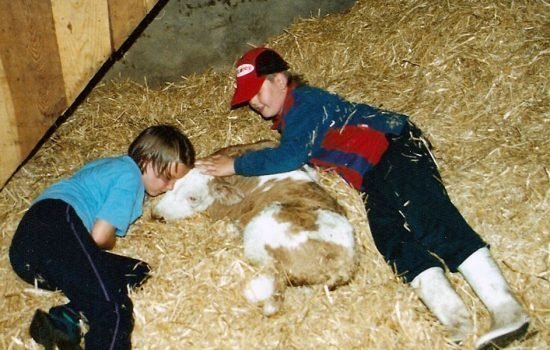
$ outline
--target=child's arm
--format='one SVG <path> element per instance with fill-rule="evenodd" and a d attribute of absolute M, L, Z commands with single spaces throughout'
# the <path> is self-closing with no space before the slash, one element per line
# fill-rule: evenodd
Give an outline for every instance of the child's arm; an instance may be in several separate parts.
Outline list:
<path fill-rule="evenodd" d="M 196 161 L 195 164 L 196 168 L 200 170 L 204 174 L 215 176 L 229 176 L 235 174 L 234 163 L 234 158 L 222 155 L 215 155 L 210 157 L 201 159 Z"/>
<path fill-rule="evenodd" d="M 108 222 L 99 218 L 94 224 L 91 235 L 96 244 L 102 249 L 110 250 L 114 247 L 116 238 L 115 237 L 115 227 Z"/>

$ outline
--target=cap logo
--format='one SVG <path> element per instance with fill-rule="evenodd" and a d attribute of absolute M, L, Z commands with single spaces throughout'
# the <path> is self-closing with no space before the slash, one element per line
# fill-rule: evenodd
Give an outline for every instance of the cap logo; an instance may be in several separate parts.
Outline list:
<path fill-rule="evenodd" d="M 251 64 L 243 64 L 239 66 L 238 66 L 236 70 L 236 74 L 237 78 L 241 77 L 250 73 L 254 71 L 255 67 Z"/>

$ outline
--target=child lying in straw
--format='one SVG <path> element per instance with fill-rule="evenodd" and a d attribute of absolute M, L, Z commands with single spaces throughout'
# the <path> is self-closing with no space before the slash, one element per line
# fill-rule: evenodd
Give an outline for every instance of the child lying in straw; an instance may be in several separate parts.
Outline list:
<path fill-rule="evenodd" d="M 217 156 L 197 161 L 197 167 L 206 174 L 224 176 L 235 174 L 253 176 L 291 171 L 307 163 L 338 172 L 346 181 L 367 195 L 365 205 L 373 238 L 378 249 L 397 274 L 410 284 L 424 303 L 449 330 L 449 337 L 456 342 L 461 342 L 474 330 L 468 309 L 445 277 L 442 260 L 452 272 L 460 272 L 490 311 L 492 318 L 492 328 L 476 340 L 476 348 L 485 349 L 494 346 L 502 347 L 525 334 L 529 323 L 529 317 L 515 298 L 490 253 L 487 245 L 468 224 L 451 201 L 443 185 L 428 142 L 422 137 L 422 132 L 404 115 L 380 110 L 365 104 L 354 104 L 326 91 L 306 85 L 299 75 L 292 74 L 286 61 L 272 49 L 257 48 L 249 51 L 238 61 L 236 75 L 237 86 L 231 104 L 234 108 L 247 104 L 264 118 L 273 120 L 273 128 L 281 133 L 280 145 L 276 148 L 250 152 L 236 158 Z"/>
<path fill-rule="evenodd" d="M 27 282 L 49 290 L 61 289 L 70 301 L 67 305 L 54 306 L 48 313 L 38 309 L 31 322 L 30 331 L 32 338 L 47 349 L 80 349 L 81 336 L 80 323 L 84 319 L 88 322 L 89 330 L 85 336 L 86 349 L 130 349 L 133 324 L 133 305 L 126 288 L 140 286 L 149 275 L 150 266 L 142 261 L 104 251 L 113 248 L 116 236 L 124 236 L 130 224 L 142 214 L 145 193 L 155 196 L 173 188 L 175 181 L 185 175 L 194 164 L 195 156 L 192 144 L 178 129 L 167 125 L 151 126 L 141 132 L 129 147 L 127 155 L 97 160 L 86 165 L 70 178 L 61 181 L 46 189 L 34 202 L 22 219 L 13 238 L 10 249 L 10 261 L 16 273 Z"/>

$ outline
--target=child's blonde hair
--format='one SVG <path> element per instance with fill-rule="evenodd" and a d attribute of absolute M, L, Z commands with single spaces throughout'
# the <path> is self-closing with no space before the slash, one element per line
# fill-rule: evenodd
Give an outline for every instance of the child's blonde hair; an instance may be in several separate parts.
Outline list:
<path fill-rule="evenodd" d="M 193 146 L 189 139 L 177 128 L 170 125 L 162 124 L 149 127 L 143 130 L 130 145 L 128 149 L 128 155 L 136 162 L 143 174 L 148 162 L 152 162 L 152 167 L 157 175 L 163 174 L 169 176 L 170 163 L 180 162 L 190 168 L 194 167 L 195 157 L 195 151 Z"/>

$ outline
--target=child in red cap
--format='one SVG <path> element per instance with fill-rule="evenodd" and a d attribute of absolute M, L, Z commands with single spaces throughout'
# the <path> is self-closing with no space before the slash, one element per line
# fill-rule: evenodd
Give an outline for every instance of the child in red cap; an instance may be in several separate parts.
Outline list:
<path fill-rule="evenodd" d="M 371 232 L 377 248 L 398 275 L 411 285 L 421 299 L 449 331 L 449 338 L 460 343 L 473 329 L 469 311 L 444 274 L 444 262 L 451 272 L 461 272 L 491 313 L 492 325 L 491 330 L 477 339 L 475 348 L 484 349 L 495 345 L 501 347 L 524 335 L 528 328 L 529 317 L 515 298 L 488 250 L 488 246 L 468 224 L 451 201 L 444 187 L 429 145 L 418 128 L 404 115 L 381 110 L 366 104 L 351 103 L 337 95 L 305 84 L 299 75 L 290 73 L 288 63 L 274 50 L 262 47 L 249 50 L 237 63 L 237 87 L 230 105 L 234 108 L 247 104 L 264 118 L 273 120 L 273 126 L 281 135 L 279 147 L 250 152 L 235 158 L 218 155 L 198 161 L 196 165 L 205 173 L 217 176 L 239 175 L 254 176 L 286 172 L 308 164 L 336 171 L 351 185 L 367 195 L 365 202 Z"/>

